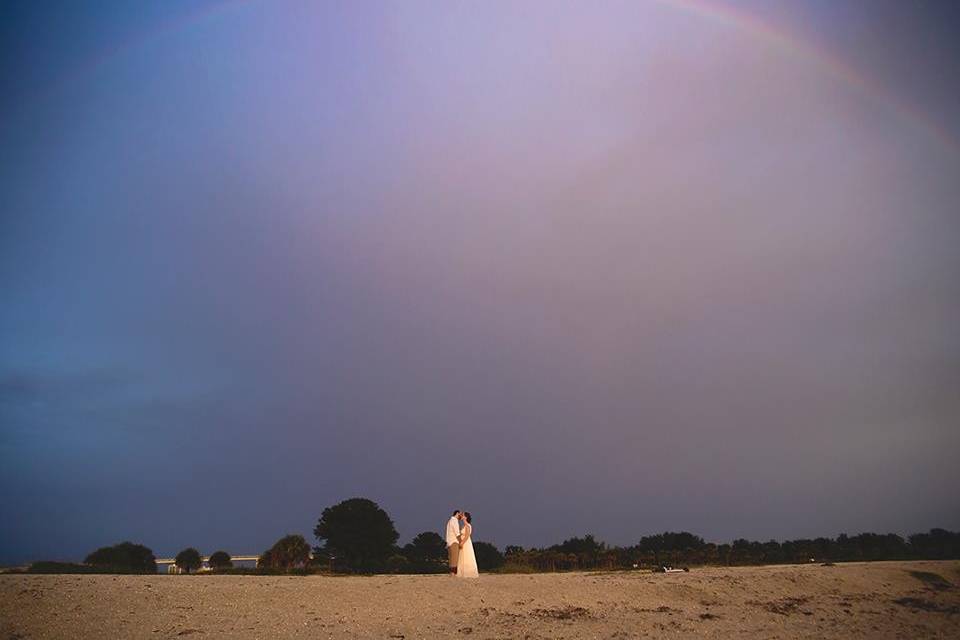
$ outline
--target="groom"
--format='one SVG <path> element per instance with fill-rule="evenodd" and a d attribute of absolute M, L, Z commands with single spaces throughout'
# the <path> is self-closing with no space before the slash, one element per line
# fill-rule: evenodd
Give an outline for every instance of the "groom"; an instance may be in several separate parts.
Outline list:
<path fill-rule="evenodd" d="M 445 540 L 448 551 L 448 564 L 451 575 L 456 575 L 458 562 L 459 548 L 460 522 L 464 513 L 460 510 L 455 510 L 447 522 L 445 536 Z"/>

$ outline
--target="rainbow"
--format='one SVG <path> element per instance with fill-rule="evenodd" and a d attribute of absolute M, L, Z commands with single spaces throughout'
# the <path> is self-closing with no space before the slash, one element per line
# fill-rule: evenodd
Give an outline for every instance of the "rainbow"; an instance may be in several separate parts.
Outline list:
<path fill-rule="evenodd" d="M 901 121 L 912 126 L 942 147 L 956 153 L 960 153 L 960 141 L 953 132 L 910 101 L 901 98 L 881 83 L 867 76 L 834 54 L 822 50 L 784 29 L 719 0 L 647 0 L 665 8 L 744 33 L 759 43 L 803 62 L 813 65 L 869 100 L 887 109 Z M 243 6 L 253 4 L 256 0 L 223 0 L 189 11 L 147 32 L 125 40 L 91 58 L 48 90 L 53 93 L 57 88 L 83 79 L 111 60 L 130 50 L 170 33 L 193 27 Z"/>
<path fill-rule="evenodd" d="M 881 83 L 867 76 L 837 56 L 822 50 L 787 31 L 760 19 L 745 11 L 715 0 L 650 0 L 656 4 L 745 33 L 759 42 L 801 61 L 811 64 L 868 99 L 888 109 L 902 121 L 910 124 L 940 145 L 954 152 L 960 152 L 960 142 L 952 132 L 911 102 L 901 99 Z"/>

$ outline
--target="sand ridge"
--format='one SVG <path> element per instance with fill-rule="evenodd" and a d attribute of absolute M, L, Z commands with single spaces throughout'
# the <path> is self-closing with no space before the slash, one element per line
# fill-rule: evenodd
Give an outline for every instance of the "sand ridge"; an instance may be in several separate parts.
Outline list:
<path fill-rule="evenodd" d="M 893 562 L 701 568 L 682 574 L 654 574 L 643 572 L 487 575 L 472 581 L 436 576 L 384 576 L 364 577 L 0 575 L 0 638 L 357 638 L 639 638 L 652 637 L 883 638 L 960 637 L 960 561 L 913 561 Z"/>

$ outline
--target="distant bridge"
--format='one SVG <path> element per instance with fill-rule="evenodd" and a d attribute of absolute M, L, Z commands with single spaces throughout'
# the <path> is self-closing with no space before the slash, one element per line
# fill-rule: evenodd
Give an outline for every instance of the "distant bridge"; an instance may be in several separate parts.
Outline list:
<path fill-rule="evenodd" d="M 158 566 L 158 572 L 161 572 L 162 566 L 166 566 L 166 573 L 171 574 L 177 574 L 182 573 L 181 569 L 177 567 L 175 558 L 161 558 L 154 560 Z M 256 565 L 259 559 L 259 555 L 239 555 L 230 557 L 231 563 L 252 562 Z M 201 567 L 197 570 L 202 571 L 207 571 L 211 570 L 209 563 L 209 556 L 201 556 Z"/>
<path fill-rule="evenodd" d="M 240 555 L 236 556 L 230 556 L 231 562 L 241 562 L 246 561 L 255 562 L 259 560 L 260 555 Z M 176 563 L 175 558 L 161 558 L 155 560 L 156 564 L 161 565 L 172 565 Z M 209 561 L 209 556 L 201 556 L 202 563 L 207 564 Z"/>

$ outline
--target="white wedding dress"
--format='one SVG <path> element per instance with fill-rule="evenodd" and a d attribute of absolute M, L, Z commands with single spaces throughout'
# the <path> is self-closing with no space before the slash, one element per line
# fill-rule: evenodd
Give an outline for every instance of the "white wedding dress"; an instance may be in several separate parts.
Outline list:
<path fill-rule="evenodd" d="M 475 578 L 479 576 L 472 540 L 472 526 L 467 522 L 461 534 L 464 540 L 463 545 L 459 552 L 456 574 L 458 578 Z"/>

